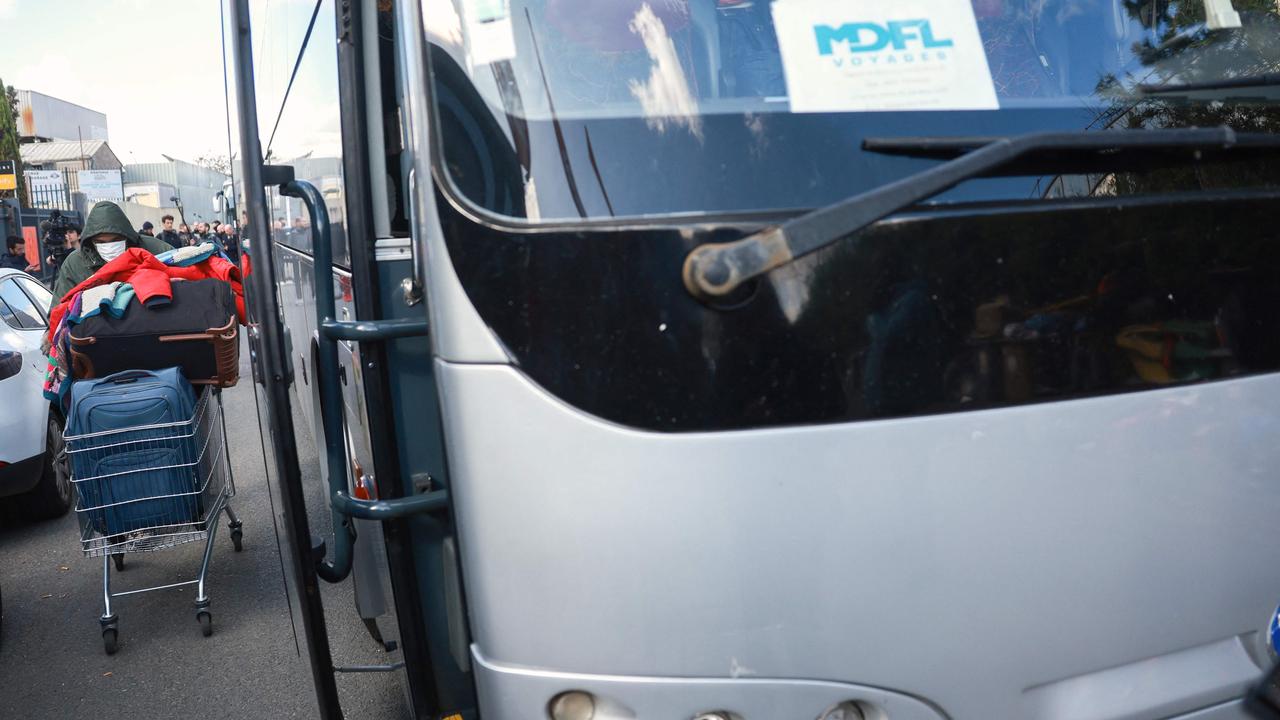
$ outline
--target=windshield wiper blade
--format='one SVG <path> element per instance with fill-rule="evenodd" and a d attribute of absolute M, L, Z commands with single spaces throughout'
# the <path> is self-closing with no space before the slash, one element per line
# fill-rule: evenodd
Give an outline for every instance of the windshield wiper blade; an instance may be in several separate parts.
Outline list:
<path fill-rule="evenodd" d="M 873 153 L 937 159 L 953 159 L 997 142 L 1009 140 L 1031 142 L 1025 156 L 1038 157 L 1051 155 L 1068 156 L 1095 155 L 1099 157 L 1117 157 L 1125 153 L 1136 155 L 1162 151 L 1229 151 L 1245 148 L 1274 148 L 1280 146 L 1280 134 L 1253 132 L 1237 132 L 1226 126 L 1213 128 L 1043 132 L 1017 136 L 966 136 L 870 137 L 863 140 L 862 149 Z"/>
<path fill-rule="evenodd" d="M 1172 144 L 1132 143 L 1070 144 L 1039 147 L 1018 157 L 986 170 L 971 177 L 999 177 L 1086 174 L 1152 169 L 1161 167 L 1185 165 L 1188 161 L 1188 147 L 1182 140 Z M 999 136 L 925 137 L 866 138 L 862 145 L 864 150 L 879 154 L 941 160 L 951 160 L 1003 139 Z M 1193 145 L 1190 149 L 1196 153 L 1195 159 L 1208 162 L 1219 160 L 1225 155 L 1247 148 L 1259 151 L 1280 149 L 1271 133 L 1237 133 L 1235 142 L 1230 145 Z M 1149 131 L 1099 131 L 1092 135 L 1141 132 Z"/>
<path fill-rule="evenodd" d="M 1241 88 L 1254 88 L 1280 85 L 1280 74 L 1270 73 L 1207 81 L 1179 83 L 1149 83 L 1140 84 L 1134 87 L 1140 94 L 1147 95 L 1178 94 L 1210 90 L 1227 90 Z"/>
<path fill-rule="evenodd" d="M 957 146 L 946 151 L 960 155 L 932 168 L 794 218 L 780 225 L 729 243 L 711 243 L 698 246 L 686 257 L 682 275 L 687 291 L 702 299 L 724 299 L 748 281 L 835 242 L 883 218 L 962 183 L 1035 153 L 1086 154 L 1092 156 L 1107 152 L 1150 153 L 1161 155 L 1177 149 L 1190 152 L 1185 160 L 1196 161 L 1204 151 L 1227 151 L 1237 149 L 1280 148 L 1280 134 L 1238 133 L 1226 126 L 1207 129 L 1162 129 L 1033 133 L 1025 135 L 983 139 L 980 146 L 975 138 L 912 138 L 898 141 L 904 149 L 910 146 L 936 153 L 949 142 Z M 863 143 L 883 153 L 893 140 L 876 140 Z"/>

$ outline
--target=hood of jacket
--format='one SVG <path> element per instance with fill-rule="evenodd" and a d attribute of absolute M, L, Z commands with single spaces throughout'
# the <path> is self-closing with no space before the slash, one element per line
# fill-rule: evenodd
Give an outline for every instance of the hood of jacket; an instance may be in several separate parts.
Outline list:
<path fill-rule="evenodd" d="M 141 245 L 138 233 L 132 227 L 126 215 L 118 205 L 109 201 L 99 201 L 93 206 L 85 222 L 81 235 L 81 251 L 90 257 L 90 265 L 97 265 L 101 260 L 92 241 L 98 235 L 106 233 L 116 234 L 125 239 L 128 246 L 137 247 Z"/>
<path fill-rule="evenodd" d="M 143 248 L 155 255 L 174 249 L 170 245 L 157 238 L 139 235 L 130 226 L 127 218 L 120 207 L 108 201 L 101 201 L 94 205 L 86 221 L 82 236 L 81 247 L 67 257 L 60 268 L 54 284 L 54 298 L 60 298 L 73 287 L 89 277 L 106 264 L 91 239 L 102 233 L 114 233 L 124 238 L 128 247 Z"/>

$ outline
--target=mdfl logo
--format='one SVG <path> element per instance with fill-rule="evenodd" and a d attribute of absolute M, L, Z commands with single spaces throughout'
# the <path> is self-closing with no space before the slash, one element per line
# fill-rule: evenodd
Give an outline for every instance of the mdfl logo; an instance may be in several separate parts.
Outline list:
<path fill-rule="evenodd" d="M 889 21 L 885 24 L 866 22 L 846 23 L 837 28 L 827 25 L 815 25 L 814 30 L 820 55 L 833 55 L 833 43 L 844 43 L 850 53 L 873 52 L 889 48 L 899 51 L 906 50 L 909 41 L 917 41 L 924 49 L 947 48 L 954 46 L 951 39 L 935 37 L 929 21 L 924 19 Z"/>

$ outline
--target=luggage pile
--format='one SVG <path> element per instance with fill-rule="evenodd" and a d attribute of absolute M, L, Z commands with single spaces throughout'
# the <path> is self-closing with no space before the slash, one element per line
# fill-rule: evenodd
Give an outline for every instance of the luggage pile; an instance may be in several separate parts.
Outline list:
<path fill-rule="evenodd" d="M 69 345 L 73 378 L 91 379 L 130 369 L 158 369 L 179 366 L 190 383 L 230 387 L 237 383 L 239 360 L 238 319 L 232 290 L 227 282 L 213 278 L 173 283 L 171 301 L 152 310 L 136 304 L 118 317 L 105 311 L 83 318 L 69 329 Z"/>
<path fill-rule="evenodd" d="M 213 632 L 205 583 L 219 516 L 226 512 L 234 549 L 241 550 L 242 525 L 228 504 L 235 493 L 219 390 L 237 384 L 239 363 L 239 326 L 243 320 L 243 293 L 238 269 L 208 243 L 155 256 L 142 249 L 128 249 L 64 296 L 50 314 L 49 365 L 44 394 L 67 410 L 66 440 L 84 554 L 103 559 L 104 611 L 100 619 L 106 653 L 117 652 L 119 619 L 112 609 L 113 597 L 196 584 L 196 612 L 204 636 Z M 110 569 L 124 570 L 124 554 L 154 551 L 202 539 L 206 544 L 198 576 L 186 582 L 112 593 Z"/>
<path fill-rule="evenodd" d="M 142 249 L 131 248 L 67 293 L 50 313 L 49 362 L 44 389 L 46 397 L 67 409 L 71 381 L 98 378 L 128 369 L 155 370 L 179 366 L 190 383 L 225 388 L 237 384 L 240 352 L 238 326 L 244 322 L 243 288 L 238 267 L 222 256 L 211 242 L 199 246 L 179 249 L 156 256 Z"/>

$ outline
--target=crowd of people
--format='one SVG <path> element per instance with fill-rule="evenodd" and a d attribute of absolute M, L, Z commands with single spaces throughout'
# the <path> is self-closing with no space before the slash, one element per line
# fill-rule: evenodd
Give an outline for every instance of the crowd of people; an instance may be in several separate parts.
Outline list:
<path fill-rule="evenodd" d="M 173 248 L 178 248 L 198 245 L 204 242 L 214 242 L 229 256 L 234 258 L 238 255 L 239 237 L 236 228 L 229 224 L 206 223 L 202 221 L 189 226 L 186 222 L 175 225 L 175 217 L 167 214 L 161 217 L 162 226 L 158 234 L 150 221 L 144 222 L 138 234 L 159 238 Z"/>
<path fill-rule="evenodd" d="M 212 242 L 232 261 L 238 263 L 240 255 L 240 235 L 235 225 L 200 222 L 191 225 L 184 223 L 176 224 L 173 215 L 163 215 L 160 233 L 155 232 L 155 225 L 148 220 L 136 232 L 139 242 L 155 252 L 199 245 L 206 242 Z M 64 247 L 65 252 L 58 255 L 47 255 L 44 260 L 43 273 L 39 264 L 31 264 L 26 257 L 26 240 L 19 236 L 9 236 L 6 240 L 5 251 L 0 254 L 0 268 L 12 268 L 38 275 L 48 284 L 52 284 L 65 260 L 69 260 L 72 254 L 81 249 L 80 228 L 73 226 L 66 230 Z M 152 239 L 164 243 L 164 246 L 147 241 Z M 96 248 L 90 254 L 97 255 Z M 141 240 L 144 235 L 149 240 Z"/>

